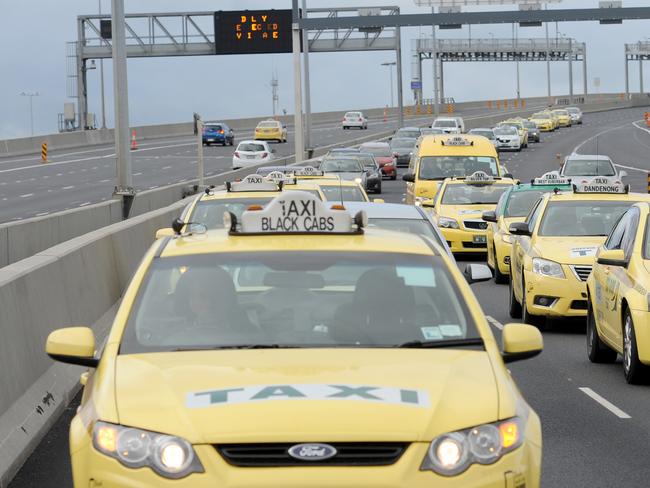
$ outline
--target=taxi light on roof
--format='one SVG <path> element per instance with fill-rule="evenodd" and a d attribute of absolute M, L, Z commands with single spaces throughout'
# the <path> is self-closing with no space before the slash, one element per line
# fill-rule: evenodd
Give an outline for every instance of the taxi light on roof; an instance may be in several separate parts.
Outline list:
<path fill-rule="evenodd" d="M 245 211 L 241 217 L 241 230 L 237 231 L 237 218 L 227 211 L 223 221 L 226 228 L 230 228 L 231 233 L 250 234 L 261 234 L 265 233 L 274 234 L 308 234 L 312 233 L 321 234 L 352 234 L 361 232 L 367 220 L 364 212 L 360 212 L 352 219 L 348 213 L 339 209 L 329 208 L 317 197 L 307 192 L 301 191 L 293 191 L 278 196 L 268 203 L 264 209 L 256 211 Z"/>
<path fill-rule="evenodd" d="M 264 178 L 267 180 L 273 182 L 277 184 L 281 183 L 286 184 L 295 184 L 296 182 L 295 178 L 292 177 L 281 171 L 272 171 Z"/>
<path fill-rule="evenodd" d="M 306 166 L 301 168 L 294 171 L 293 175 L 296 176 L 324 176 L 324 172 L 321 170 L 317 169 L 312 166 Z"/>
<path fill-rule="evenodd" d="M 442 141 L 442 145 L 445 146 L 471 146 L 474 144 L 473 141 L 471 141 L 461 136 L 454 136 Z"/>
<path fill-rule="evenodd" d="M 601 177 L 593 177 L 595 178 L 581 180 L 579 184 L 574 184 L 573 189 L 574 193 L 588 194 L 592 193 L 611 194 L 625 194 L 629 192 L 629 185 L 625 185 L 619 180 L 615 178 Z"/>
<path fill-rule="evenodd" d="M 534 178 L 531 182 L 532 186 L 555 185 L 569 185 L 572 181 L 568 178 L 560 177 L 559 173 L 553 172 L 547 172 L 540 177 Z"/>
<path fill-rule="evenodd" d="M 281 182 L 279 183 L 266 179 L 262 175 L 252 174 L 245 177 L 240 181 L 230 182 L 226 182 L 226 188 L 228 192 L 260 191 L 281 191 Z"/>
<path fill-rule="evenodd" d="M 492 183 L 495 181 L 493 177 L 482 171 L 477 171 L 469 176 L 465 178 L 465 181 L 469 183 Z"/>
<path fill-rule="evenodd" d="M 519 440 L 519 428 L 517 423 L 513 421 L 509 421 L 503 423 L 499 425 L 499 429 L 501 438 L 501 442 L 502 448 L 507 449 L 517 444 Z"/>

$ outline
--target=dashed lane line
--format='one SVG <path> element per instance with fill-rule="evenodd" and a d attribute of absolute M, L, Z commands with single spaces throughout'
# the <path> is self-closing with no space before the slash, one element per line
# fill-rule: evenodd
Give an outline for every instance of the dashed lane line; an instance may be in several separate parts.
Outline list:
<path fill-rule="evenodd" d="M 629 419 L 632 417 L 622 410 L 594 391 L 590 388 L 586 387 L 580 387 L 579 390 L 581 391 L 612 413 L 616 416 L 621 419 Z"/>

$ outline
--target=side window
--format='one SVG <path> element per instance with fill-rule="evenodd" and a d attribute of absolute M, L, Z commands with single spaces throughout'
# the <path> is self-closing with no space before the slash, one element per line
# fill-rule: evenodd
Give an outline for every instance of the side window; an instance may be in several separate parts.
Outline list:
<path fill-rule="evenodd" d="M 541 214 L 543 203 L 542 205 L 543 200 L 541 198 L 534 206 L 526 220 L 529 226 L 530 231 L 533 232 Z"/>
<path fill-rule="evenodd" d="M 640 217 L 638 209 L 632 208 L 627 214 L 629 216 L 622 239 L 620 248 L 624 250 L 626 259 L 630 258 L 633 248 L 637 232 Z"/>
<path fill-rule="evenodd" d="M 631 210 L 622 215 L 610 234 L 605 244 L 605 247 L 610 250 L 618 249 L 622 249 L 622 243 L 623 237 L 627 226 Z"/>
<path fill-rule="evenodd" d="M 496 209 L 496 214 L 497 218 L 501 217 L 504 213 L 505 206 L 508 198 L 511 193 L 510 191 L 505 191 L 501 196 L 498 202 Z"/>

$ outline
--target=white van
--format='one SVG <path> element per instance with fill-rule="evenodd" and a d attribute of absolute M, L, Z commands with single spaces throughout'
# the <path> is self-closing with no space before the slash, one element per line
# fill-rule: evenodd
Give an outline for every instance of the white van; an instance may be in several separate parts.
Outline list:
<path fill-rule="evenodd" d="M 465 132 L 464 122 L 461 117 L 437 117 L 430 128 L 441 129 L 447 134 L 459 134 Z"/>

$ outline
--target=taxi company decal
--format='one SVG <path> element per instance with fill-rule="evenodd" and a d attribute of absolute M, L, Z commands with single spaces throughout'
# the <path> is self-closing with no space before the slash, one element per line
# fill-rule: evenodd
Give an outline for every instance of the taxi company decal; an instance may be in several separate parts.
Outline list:
<path fill-rule="evenodd" d="M 320 400 L 343 401 L 357 401 L 409 406 L 424 408 L 430 407 L 429 395 L 426 391 L 388 387 L 365 386 L 361 385 L 321 384 L 283 385 L 272 385 L 249 386 L 188 393 L 186 399 L 186 407 L 191 408 L 203 408 L 211 406 L 217 406 L 278 400 Z"/>
<path fill-rule="evenodd" d="M 570 250 L 570 257 L 586 257 L 595 256 L 597 251 L 597 247 L 584 247 L 580 248 L 574 248 Z"/>
<path fill-rule="evenodd" d="M 474 214 L 481 213 L 474 210 L 467 210 L 460 209 L 462 210 L 458 210 L 458 214 L 461 215 Z"/>

